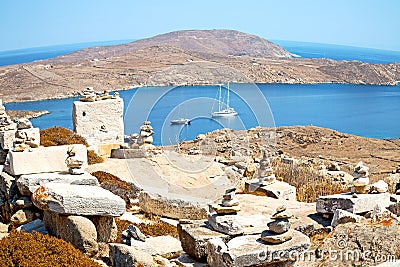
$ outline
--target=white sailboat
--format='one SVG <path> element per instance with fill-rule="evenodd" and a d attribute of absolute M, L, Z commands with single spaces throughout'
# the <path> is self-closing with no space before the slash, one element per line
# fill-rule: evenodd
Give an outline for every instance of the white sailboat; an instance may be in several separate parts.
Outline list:
<path fill-rule="evenodd" d="M 182 118 L 178 118 L 180 119 L 175 119 L 170 121 L 172 125 L 173 124 L 182 124 L 186 125 L 190 124 L 190 119 Z"/>
<path fill-rule="evenodd" d="M 212 117 L 227 117 L 236 116 L 239 114 L 233 108 L 229 106 L 230 97 L 230 93 L 229 82 L 228 84 L 227 91 L 227 95 L 226 108 L 222 109 L 222 89 L 220 84 L 219 91 L 219 95 L 218 99 L 219 105 L 218 111 L 214 112 L 211 113 Z"/>

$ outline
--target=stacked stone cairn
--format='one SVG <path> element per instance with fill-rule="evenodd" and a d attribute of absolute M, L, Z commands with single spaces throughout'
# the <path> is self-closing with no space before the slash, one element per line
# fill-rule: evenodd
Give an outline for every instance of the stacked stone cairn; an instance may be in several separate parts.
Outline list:
<path fill-rule="evenodd" d="M 356 166 L 354 169 L 353 176 L 353 186 L 351 191 L 355 197 L 357 193 L 358 194 L 379 193 L 384 193 L 388 191 L 388 184 L 382 180 L 380 180 L 377 182 L 373 184 L 369 184 L 370 181 L 369 176 L 369 168 L 366 166 L 360 161 Z"/>
<path fill-rule="evenodd" d="M 84 174 L 83 165 L 85 160 L 77 156 L 75 152 L 73 151 L 73 147 L 72 145 L 70 149 L 68 149 L 67 154 L 68 155 L 65 161 L 69 170 L 69 173 L 73 175 L 79 175 Z"/>
<path fill-rule="evenodd" d="M 270 159 L 266 150 L 263 150 L 263 157 L 260 162 L 260 166 L 258 172 L 258 179 L 261 186 L 264 186 L 272 184 L 276 181 L 276 177 L 274 173 L 273 172 L 272 165 Z"/>
<path fill-rule="evenodd" d="M 140 128 L 140 132 L 139 137 L 137 143 L 139 146 L 143 146 L 152 147 L 153 139 L 152 135 L 156 132 L 153 131 L 153 128 L 150 121 L 145 121 L 141 127 Z"/>
<path fill-rule="evenodd" d="M 237 220 L 237 213 L 240 209 L 239 201 L 235 197 L 236 192 L 236 188 L 230 188 L 232 189 L 227 189 L 222 199 L 221 203 L 215 204 L 210 204 L 210 214 L 208 218 L 208 223 L 215 231 L 223 233 L 234 236 L 236 235 L 243 234 L 243 228 L 241 224 Z"/>
<path fill-rule="evenodd" d="M 292 239 L 293 235 L 293 230 L 290 229 L 291 225 L 288 219 L 292 217 L 292 214 L 286 211 L 286 206 L 283 205 L 277 208 L 275 213 L 270 217 L 274 220 L 267 224 L 269 229 L 261 233 L 261 240 L 269 244 L 279 244 L 283 243 Z"/>

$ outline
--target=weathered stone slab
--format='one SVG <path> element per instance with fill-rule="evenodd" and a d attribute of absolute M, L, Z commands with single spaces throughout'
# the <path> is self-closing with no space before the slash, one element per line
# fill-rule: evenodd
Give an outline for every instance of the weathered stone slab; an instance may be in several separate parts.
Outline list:
<path fill-rule="evenodd" d="M 258 265 L 266 266 L 268 263 L 272 263 L 276 264 L 282 262 L 291 262 L 290 255 L 297 255 L 307 250 L 310 246 L 310 239 L 303 234 L 297 231 L 293 231 L 293 235 L 292 239 L 282 244 L 268 245 L 260 240 L 260 235 L 248 235 L 236 237 L 226 243 L 226 247 L 225 248 L 221 242 L 209 242 L 207 246 L 207 254 L 208 252 L 207 262 L 218 262 L 220 266 L 230 266 L 240 267 Z M 216 249 L 215 244 L 221 247 Z"/>
<path fill-rule="evenodd" d="M 37 173 L 60 172 L 68 172 L 68 168 L 65 162 L 67 155 L 67 151 L 72 148 L 76 155 L 84 161 L 83 168 L 87 167 L 87 150 L 85 146 L 80 144 L 73 144 L 75 145 L 56 146 L 35 148 L 31 151 L 17 152 L 11 151 L 9 152 L 10 164 L 10 170 L 13 175 L 33 174 Z"/>
<path fill-rule="evenodd" d="M 258 179 L 253 179 L 245 182 L 245 191 L 248 193 L 252 193 L 256 192 L 258 194 L 264 195 L 270 197 L 278 199 L 282 199 L 291 201 L 295 201 L 296 199 L 296 188 L 285 182 L 277 181 L 269 185 L 263 186 L 258 183 Z"/>
<path fill-rule="evenodd" d="M 137 240 L 131 241 L 131 246 L 136 248 L 149 254 L 153 256 L 158 255 L 168 259 L 176 258 L 183 254 L 183 250 L 181 244 L 179 240 L 171 236 L 158 236 L 156 237 L 152 237 L 146 238 L 146 242 L 139 241 Z"/>
<path fill-rule="evenodd" d="M 155 267 L 158 265 L 153 261 L 153 257 L 149 254 L 132 247 L 123 244 L 109 243 L 110 253 L 110 258 L 113 267 L 137 267 L 142 266 L 151 267 Z"/>
<path fill-rule="evenodd" d="M 92 221 L 85 217 L 81 216 L 63 216 L 53 212 L 44 211 L 43 222 L 51 235 L 53 235 L 66 241 L 72 243 L 73 246 L 79 249 L 87 255 L 92 256 L 97 253 L 98 249 L 97 237 L 97 233 L 96 228 Z"/>
<path fill-rule="evenodd" d="M 86 172 L 81 175 L 73 175 L 66 172 L 52 172 L 50 173 L 28 174 L 22 175 L 17 179 L 16 183 L 21 194 L 24 195 L 29 196 L 41 185 L 43 185 L 49 182 L 53 182 L 70 184 L 81 185 L 85 185 L 98 186 L 99 184 L 97 178 L 93 176 Z"/>
<path fill-rule="evenodd" d="M 192 257 L 198 260 L 205 260 L 206 256 L 206 247 L 207 241 L 213 238 L 220 238 L 225 242 L 229 240 L 230 236 L 212 230 L 208 227 L 204 223 L 190 224 L 178 224 L 178 230 L 179 238 L 181 242 L 181 245 L 184 251 Z"/>
<path fill-rule="evenodd" d="M 139 158 L 143 158 L 147 156 L 147 154 L 146 150 L 142 149 L 112 149 L 111 152 L 111 158 L 126 159 Z"/>
<path fill-rule="evenodd" d="M 163 195 L 156 193 L 151 193 L 144 191 L 142 191 L 139 196 L 139 204 L 141 209 L 145 212 L 154 214 L 175 219 L 190 219 L 194 220 L 201 219 L 206 219 L 208 216 L 207 205 L 201 204 L 194 198 L 174 195 L 171 194 Z"/>
<path fill-rule="evenodd" d="M 123 199 L 104 189 L 98 186 L 76 185 L 50 182 L 38 188 L 34 193 L 32 197 L 33 202 L 38 208 L 51 211 L 62 214 L 91 215 L 114 216 L 114 217 L 121 216 L 125 211 L 125 203 Z"/>
<path fill-rule="evenodd" d="M 390 193 L 376 194 L 357 194 L 357 197 L 353 197 L 351 193 L 346 193 L 344 194 L 339 194 L 327 196 L 323 196 L 318 198 L 316 204 L 316 209 L 318 213 L 322 213 L 324 214 L 329 213 L 333 213 L 337 209 L 341 209 L 356 214 L 365 212 L 372 211 L 376 205 L 383 207 L 388 207 L 390 204 Z"/>

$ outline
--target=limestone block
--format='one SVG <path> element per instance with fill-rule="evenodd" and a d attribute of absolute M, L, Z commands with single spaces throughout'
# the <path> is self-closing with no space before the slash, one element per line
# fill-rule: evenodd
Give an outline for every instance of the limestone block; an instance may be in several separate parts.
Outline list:
<path fill-rule="evenodd" d="M 42 234 L 48 234 L 47 230 L 42 220 L 38 219 L 37 219 L 33 221 L 23 225 L 22 225 L 16 229 L 20 231 L 21 230 L 26 232 L 31 233 L 34 231 L 38 232 Z"/>
<path fill-rule="evenodd" d="M 122 144 L 124 141 L 124 135 L 123 112 L 124 104 L 122 98 L 118 98 L 114 99 L 110 99 L 92 102 L 85 102 L 77 101 L 73 103 L 73 114 L 72 114 L 74 129 L 75 132 L 87 138 L 89 145 L 96 145 L 104 143 L 117 144 Z"/>
<path fill-rule="evenodd" d="M 125 203 L 123 199 L 100 187 L 96 186 L 80 185 L 66 184 L 50 182 L 38 188 L 31 197 L 33 202 L 39 209 L 48 210 L 62 214 L 89 215 L 114 216 L 114 217 L 121 216 L 125 211 Z"/>
<path fill-rule="evenodd" d="M 63 216 L 53 212 L 44 211 L 43 221 L 46 227 L 51 234 L 66 241 L 71 243 L 75 247 L 81 250 L 81 251 L 89 256 L 92 256 L 96 254 L 98 250 L 97 235 L 96 228 L 92 221 L 85 217 L 81 216 Z"/>
<path fill-rule="evenodd" d="M 261 194 L 270 197 L 278 199 L 290 200 L 291 201 L 296 201 L 296 188 L 293 186 L 285 182 L 280 181 L 276 181 L 273 183 L 269 185 L 263 186 L 259 184 L 258 179 L 253 179 L 245 182 L 245 191 L 250 193 L 253 192 L 257 192 L 257 194 Z"/>
<path fill-rule="evenodd" d="M 142 191 L 139 196 L 139 204 L 141 209 L 145 212 L 176 219 L 193 219 L 191 220 L 205 219 L 208 217 L 207 206 L 198 203 L 195 198 L 189 199 L 189 197 L 183 198 L 183 196 L 167 195 L 163 195 L 156 193 L 151 193 L 144 191 Z"/>
<path fill-rule="evenodd" d="M 390 193 L 376 194 L 358 194 L 354 198 L 351 193 L 345 193 L 343 194 L 339 194 L 327 196 L 323 196 L 318 198 L 316 204 L 316 209 L 318 213 L 324 213 L 322 214 L 330 213 L 334 213 L 335 209 L 340 209 L 356 214 L 365 212 L 372 211 L 376 205 L 383 207 L 388 207 L 390 204 Z"/>
<path fill-rule="evenodd" d="M 145 242 L 135 240 L 131 243 L 131 247 L 134 247 L 149 254 L 153 256 L 158 255 L 168 259 L 176 258 L 183 254 L 183 250 L 181 244 L 179 240 L 171 236 L 159 236 L 155 237 L 151 237 L 147 238 Z"/>
<path fill-rule="evenodd" d="M 14 145 L 15 137 L 16 130 L 9 130 L 7 131 L 0 131 L 0 145 L 3 150 L 7 150 L 12 149 Z"/>
<path fill-rule="evenodd" d="M 208 254 L 207 260 L 209 264 L 212 262 L 219 262 L 221 267 L 224 266 L 231 266 L 240 267 L 257 265 L 264 266 L 272 262 L 275 264 L 291 262 L 290 256 L 299 254 L 307 250 L 310 246 L 310 239 L 303 234 L 297 231 L 293 231 L 292 239 L 281 244 L 269 245 L 259 241 L 261 235 L 248 235 L 236 237 L 226 243 L 227 251 L 224 247 L 220 251 L 213 249 L 207 250 Z"/>
<path fill-rule="evenodd" d="M 75 144 L 73 145 L 55 146 L 34 148 L 32 151 L 17 152 L 11 151 L 9 152 L 10 164 L 10 170 L 13 175 L 18 175 L 39 173 L 56 172 L 68 172 L 68 168 L 65 162 L 67 155 L 67 151 L 72 148 L 76 155 L 84 161 L 83 168 L 87 167 L 87 150 L 85 146 L 80 144 Z"/>
<path fill-rule="evenodd" d="M 30 196 L 40 185 L 43 185 L 49 182 L 53 182 L 70 184 L 81 185 L 85 185 L 98 186 L 99 184 L 97 178 L 93 176 L 86 172 L 81 175 L 73 175 L 66 172 L 49 172 L 51 173 L 28 174 L 22 175 L 17 179 L 16 183 L 21 194 L 26 196 Z"/>
<path fill-rule="evenodd" d="M 123 244 L 109 243 L 110 253 L 110 258 L 113 267 L 137 267 L 141 266 L 152 267 L 157 267 L 156 263 L 153 261 L 153 257 L 149 254 L 132 247 Z"/>
<path fill-rule="evenodd" d="M 203 223 L 199 223 L 197 224 L 178 224 L 178 231 L 179 237 L 183 250 L 189 255 L 194 258 L 198 260 L 205 260 L 206 256 L 206 247 L 207 241 L 213 238 L 221 238 L 226 243 L 230 238 L 230 236 L 212 230 Z"/>
<path fill-rule="evenodd" d="M 115 242 L 118 234 L 118 231 L 116 223 L 114 217 L 106 216 L 93 216 L 91 219 L 94 224 L 96 228 L 97 234 L 97 241 L 107 243 L 111 242 Z"/>
<path fill-rule="evenodd" d="M 236 235 L 243 234 L 244 230 L 242 225 L 236 220 L 237 216 L 238 215 L 225 215 L 211 214 L 208 219 L 208 222 L 211 227 L 216 231 L 226 234 L 231 235 Z"/>
<path fill-rule="evenodd" d="M 331 226 L 336 227 L 337 225 L 346 223 L 351 222 L 359 222 L 363 219 L 365 219 L 365 218 L 359 215 L 354 214 L 340 209 L 336 209 L 334 212 L 333 218 L 331 224 Z"/>

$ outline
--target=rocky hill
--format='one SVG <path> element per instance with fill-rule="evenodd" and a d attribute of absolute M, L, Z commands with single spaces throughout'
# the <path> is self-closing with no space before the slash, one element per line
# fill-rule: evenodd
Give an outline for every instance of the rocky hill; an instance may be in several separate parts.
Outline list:
<path fill-rule="evenodd" d="M 136 86 L 195 85 L 214 84 L 224 82 L 287 83 L 292 84 L 331 83 L 373 84 L 394 85 L 400 80 L 400 64 L 371 64 L 354 61 L 337 61 L 326 59 L 309 59 L 293 58 L 291 54 L 281 47 L 257 36 L 230 30 L 191 30 L 172 32 L 118 46 L 93 47 L 55 58 L 31 63 L 0 67 L 0 96 L 6 102 L 58 98 L 76 95 L 85 87 L 92 86 L 98 91 L 132 88 Z"/>

